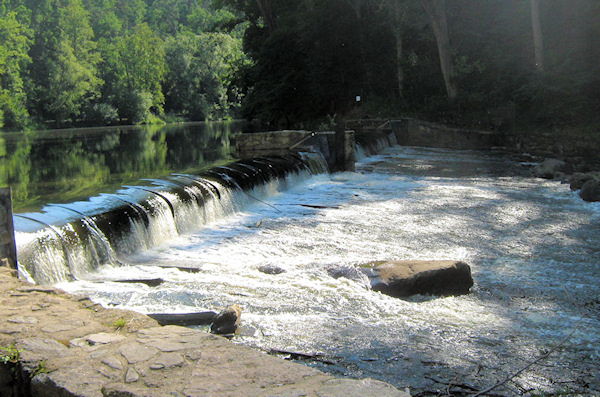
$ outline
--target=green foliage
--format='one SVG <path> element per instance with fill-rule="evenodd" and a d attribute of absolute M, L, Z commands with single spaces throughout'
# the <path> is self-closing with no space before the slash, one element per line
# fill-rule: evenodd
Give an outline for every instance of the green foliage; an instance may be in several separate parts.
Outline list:
<path fill-rule="evenodd" d="M 592 121 L 597 120 L 597 115 L 600 110 L 600 98 L 597 91 L 599 84 L 592 74 L 578 72 L 563 66 L 550 72 L 533 74 L 515 93 L 514 98 L 521 110 L 522 116 L 527 118 L 528 124 L 561 126 L 567 125 L 578 119 L 582 121 Z"/>
<path fill-rule="evenodd" d="M 107 103 L 94 103 L 89 105 L 85 111 L 86 119 L 95 124 L 100 125 L 111 125 L 116 124 L 119 118 L 118 110 L 112 105 Z"/>
<path fill-rule="evenodd" d="M 20 354 L 23 350 L 18 350 L 14 344 L 8 347 L 0 347 L 0 349 L 5 353 L 2 355 L 0 355 L 0 361 L 4 364 L 9 364 L 13 365 L 18 363 L 20 359 Z"/>
<path fill-rule="evenodd" d="M 103 65 L 105 85 L 103 94 L 118 111 L 121 118 L 127 119 L 130 123 L 135 124 L 148 120 L 152 111 L 158 114 L 163 114 L 164 96 L 162 92 L 162 82 L 166 69 L 164 43 L 160 38 L 156 37 L 147 24 L 143 23 L 135 28 L 130 34 L 117 38 L 111 43 L 107 43 L 102 47 Z"/>
<path fill-rule="evenodd" d="M 58 126 L 153 122 L 166 113 L 193 120 L 239 116 L 261 119 L 273 127 L 317 124 L 329 114 L 356 117 L 406 114 L 453 123 L 475 123 L 484 128 L 487 109 L 514 105 L 519 123 L 562 125 L 592 119 L 600 109 L 600 3 L 596 0 L 557 0 L 542 2 L 540 12 L 546 70 L 538 74 L 534 62 L 531 21 L 528 1 L 516 0 L 493 1 L 457 0 L 445 2 L 454 75 L 459 91 L 456 100 L 448 100 L 441 71 L 436 39 L 421 0 L 19 0 L 0 0 L 0 129 L 21 129 L 34 124 L 53 124 Z M 361 106 L 356 106 L 355 96 L 361 95 Z"/>
<path fill-rule="evenodd" d="M 18 14 L 14 12 L 8 12 L 2 7 L 0 11 L 0 130 L 4 127 L 8 129 L 22 128 L 26 125 L 28 118 L 28 112 L 26 108 L 26 98 L 22 73 L 24 67 L 31 60 L 28 54 L 30 42 L 29 36 L 31 32 L 23 23 L 18 20 Z"/>
<path fill-rule="evenodd" d="M 84 105 L 96 97 L 101 81 L 98 77 L 97 65 L 99 61 L 99 55 L 96 51 L 96 44 L 93 31 L 90 25 L 89 13 L 85 10 L 80 0 L 46 0 L 40 7 L 40 13 L 34 13 L 35 42 L 30 53 L 33 61 L 29 69 L 29 99 L 34 103 L 33 110 L 38 117 L 53 119 L 58 127 L 68 121 L 74 121 L 79 116 Z"/>
<path fill-rule="evenodd" d="M 128 320 L 127 320 L 124 318 L 119 318 L 110 325 L 118 330 L 122 329 L 128 324 Z"/>
<path fill-rule="evenodd" d="M 40 374 L 45 374 L 50 372 L 50 371 L 47 367 L 47 360 L 43 359 L 37 365 L 31 373 L 30 376 L 32 378 Z"/>
<path fill-rule="evenodd" d="M 233 83 L 234 73 L 237 67 L 245 61 L 241 46 L 242 41 L 224 33 L 205 33 L 200 35 L 188 34 L 181 34 L 168 40 L 166 47 L 167 64 L 170 66 L 165 83 L 166 102 L 169 109 L 192 120 L 219 119 L 226 117 L 229 111 L 239 100 L 239 93 Z"/>

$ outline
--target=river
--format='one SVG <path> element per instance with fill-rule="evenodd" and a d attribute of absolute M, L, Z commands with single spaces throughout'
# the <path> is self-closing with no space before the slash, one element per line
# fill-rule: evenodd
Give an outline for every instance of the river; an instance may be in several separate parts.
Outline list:
<path fill-rule="evenodd" d="M 462 395 L 484 389 L 520 370 L 559 344 L 554 352 L 491 393 L 502 395 L 569 392 L 597 396 L 600 392 L 600 204 L 585 203 L 564 184 L 530 177 L 526 167 L 503 154 L 394 146 L 372 156 L 361 155 L 355 172 L 311 175 L 307 173 L 292 174 L 287 180 L 235 195 L 220 216 L 162 241 L 157 246 L 120 256 L 121 266 L 102 266 L 83 280 L 59 283 L 60 287 L 72 293 L 84 293 L 107 307 L 118 307 L 146 313 L 190 312 L 220 309 L 237 302 L 242 308 L 243 332 L 232 341 L 270 351 L 294 352 L 303 362 L 338 376 L 367 377 L 384 380 L 400 388 L 409 387 L 414 395 Z M 469 295 L 442 298 L 419 296 L 404 301 L 371 291 L 358 267 L 373 260 L 440 259 L 462 260 L 471 265 L 475 284 Z M 166 281 L 159 287 L 106 280 L 158 277 Z M 197 272 L 180 271 L 176 268 L 196 268 Z"/>
<path fill-rule="evenodd" d="M 142 179 L 162 177 L 173 172 L 194 172 L 231 159 L 229 140 L 241 131 L 246 122 L 238 121 L 206 122 L 143 126 L 125 126 L 96 128 L 31 131 L 0 134 L 0 186 L 11 186 L 14 212 L 38 211 L 47 203 L 60 204 L 80 200 L 103 193 L 111 193 L 123 185 L 138 185 Z"/>

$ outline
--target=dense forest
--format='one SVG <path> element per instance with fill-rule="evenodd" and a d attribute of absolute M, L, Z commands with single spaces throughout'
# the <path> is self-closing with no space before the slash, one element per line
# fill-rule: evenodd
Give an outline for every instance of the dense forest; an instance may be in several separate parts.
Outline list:
<path fill-rule="evenodd" d="M 33 128 L 104 125 L 233 118 L 257 119 L 273 127 L 314 127 L 338 118 L 411 116 L 484 128 L 499 128 L 511 118 L 523 124 L 553 126 L 597 123 L 600 106 L 600 1 L 591 0 L 160 0 L 0 0 L 0 128 L 5 131 Z"/>

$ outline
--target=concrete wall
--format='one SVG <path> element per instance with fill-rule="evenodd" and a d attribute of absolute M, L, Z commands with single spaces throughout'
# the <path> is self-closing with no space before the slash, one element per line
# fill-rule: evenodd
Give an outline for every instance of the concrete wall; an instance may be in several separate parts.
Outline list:
<path fill-rule="evenodd" d="M 7 259 L 9 267 L 16 268 L 16 249 L 14 237 L 14 230 L 12 212 L 12 201 L 10 188 L 0 188 L 0 260 Z"/>
<path fill-rule="evenodd" d="M 354 153 L 354 131 L 317 132 L 290 130 L 283 131 L 265 132 L 243 134 L 236 137 L 235 142 L 236 155 L 240 158 L 249 158 L 264 155 L 275 155 L 292 152 L 305 151 L 318 151 L 325 157 L 330 172 L 343 171 L 353 171 L 355 162 Z"/>
<path fill-rule="evenodd" d="M 387 129 L 393 131 L 400 145 L 470 150 L 489 150 L 495 147 L 504 145 L 505 136 L 498 132 L 492 132 L 452 128 L 441 125 L 413 119 L 392 120 L 379 128 L 384 130 Z"/>
<path fill-rule="evenodd" d="M 294 149 L 302 145 L 302 143 L 313 135 L 311 131 L 297 130 L 278 131 L 253 133 L 244 134 L 240 135 L 235 138 L 235 147 L 238 157 L 243 158 L 256 157 L 256 156 L 279 153 L 284 153 Z"/>

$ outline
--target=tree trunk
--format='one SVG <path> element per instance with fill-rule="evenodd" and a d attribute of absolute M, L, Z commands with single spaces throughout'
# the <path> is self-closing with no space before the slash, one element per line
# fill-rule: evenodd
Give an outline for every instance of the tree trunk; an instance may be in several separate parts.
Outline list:
<path fill-rule="evenodd" d="M 396 60 L 397 84 L 398 94 L 400 98 L 404 97 L 403 90 L 404 92 L 404 70 L 402 62 L 404 54 L 403 52 L 403 48 L 402 29 L 401 25 L 402 21 L 402 15 L 400 3 L 399 2 L 395 4 L 394 13 L 395 11 L 395 26 L 393 26 L 393 29 L 396 46 Z"/>
<path fill-rule="evenodd" d="M 544 71 L 543 40 L 541 28 L 540 17 L 539 4 L 539 0 L 530 0 L 531 10 L 532 23 L 533 35 L 534 51 L 535 55 L 535 62 L 536 68 L 539 73 Z"/>
<path fill-rule="evenodd" d="M 273 31 L 274 27 L 274 19 L 271 7 L 268 0 L 256 0 L 257 4 L 262 15 L 264 19 L 265 24 L 267 25 L 270 31 Z"/>
<path fill-rule="evenodd" d="M 451 53 L 449 35 L 445 7 L 445 0 L 421 0 L 421 3 L 429 16 L 436 40 L 440 61 L 441 68 L 446 88 L 447 94 L 450 99 L 455 99 L 458 94 L 458 84 L 456 80 Z"/>

